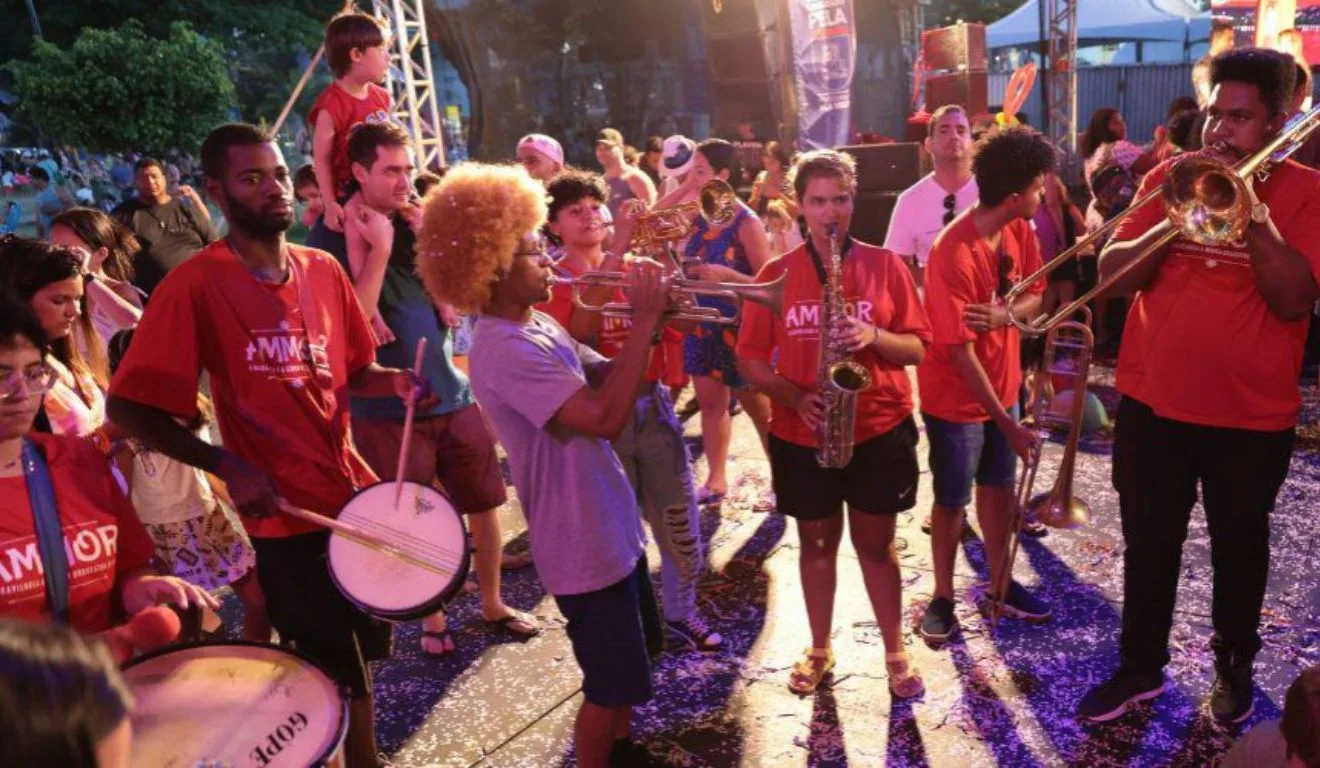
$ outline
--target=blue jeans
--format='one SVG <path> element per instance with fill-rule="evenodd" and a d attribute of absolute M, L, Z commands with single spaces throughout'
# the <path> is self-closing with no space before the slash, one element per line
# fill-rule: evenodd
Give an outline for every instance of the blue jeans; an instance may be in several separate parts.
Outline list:
<path fill-rule="evenodd" d="M 963 423 L 951 422 L 922 412 L 929 442 L 929 462 L 932 474 L 936 505 L 949 508 L 966 507 L 971 501 L 973 480 L 978 485 L 988 487 L 1012 487 L 1015 481 L 1016 469 L 1016 456 L 1003 433 L 992 419 L 984 422 Z M 1015 421 L 1018 417 L 1018 407 L 1015 403 L 1008 411 Z"/>

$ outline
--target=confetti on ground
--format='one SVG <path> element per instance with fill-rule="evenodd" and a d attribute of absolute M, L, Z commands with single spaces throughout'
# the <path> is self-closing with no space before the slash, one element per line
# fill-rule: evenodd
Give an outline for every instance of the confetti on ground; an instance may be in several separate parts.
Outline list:
<path fill-rule="evenodd" d="M 1226 750 L 1237 734 L 1214 727 L 1200 705 L 1212 681 L 1209 539 L 1199 507 L 1188 534 L 1168 670 L 1175 690 L 1104 727 L 1086 726 L 1072 718 L 1077 702 L 1090 686 L 1104 680 L 1116 665 L 1122 593 L 1122 538 L 1110 476 L 1111 431 L 1085 437 L 1077 463 L 1075 492 L 1091 504 L 1095 520 L 1086 528 L 1023 541 L 1015 576 L 1053 603 L 1054 620 L 1041 626 L 1005 621 L 994 634 L 972 600 L 985 578 L 985 554 L 978 527 L 965 538 L 955 577 L 961 633 L 941 650 L 931 649 L 911 632 L 933 590 L 929 539 L 919 528 L 930 503 L 930 474 L 923 474 L 918 507 L 898 517 L 906 646 L 924 677 L 928 693 L 914 703 L 891 702 L 883 658 L 884 648 L 847 537 L 839 558 L 833 641 L 838 659 L 834 682 L 801 699 L 786 689 L 788 671 L 810 644 L 798 575 L 796 532 L 782 517 L 753 509 L 769 488 L 768 467 L 749 421 L 738 417 L 728 472 L 734 484 L 722 507 L 703 511 L 703 534 L 710 553 L 699 602 L 727 643 L 719 653 L 669 651 L 655 667 L 655 698 L 634 714 L 634 733 L 656 763 L 684 768 L 739 766 L 1207 766 Z M 503 575 L 509 604 L 540 615 L 549 631 L 525 643 L 481 623 L 474 594 L 459 597 L 451 619 L 458 651 L 435 660 L 420 654 L 416 624 L 398 628 L 395 658 L 374 666 L 379 740 L 396 766 L 572 766 L 572 721 L 580 700 L 580 678 L 559 614 L 530 569 Z M 1274 511 L 1270 584 L 1261 628 L 1265 646 L 1258 660 L 1255 722 L 1280 716 L 1283 692 L 1302 666 L 1320 662 L 1320 554 L 1316 547 L 1315 499 L 1320 498 L 1320 429 L 1307 426 L 1301 432 L 1291 471 Z M 1096 369 L 1091 386 L 1112 414 L 1118 404 L 1110 369 Z M 1062 447 L 1055 435 L 1041 470 L 1040 489 L 1052 484 Z M 1320 394 L 1306 386 L 1302 424 L 1320 420 Z M 507 532 L 521 533 L 522 518 L 514 500 L 501 512 Z M 689 445 L 700 452 L 699 418 L 687 419 Z M 229 595 L 224 614 L 237 632 L 237 602 Z M 660 557 L 652 545 L 650 564 L 656 571 Z M 704 459 L 697 460 L 697 480 L 704 480 Z M 926 466 L 924 437 L 919 460 Z"/>

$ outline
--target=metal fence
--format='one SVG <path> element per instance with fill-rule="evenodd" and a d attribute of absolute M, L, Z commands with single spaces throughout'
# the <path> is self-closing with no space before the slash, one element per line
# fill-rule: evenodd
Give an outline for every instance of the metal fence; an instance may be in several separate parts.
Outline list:
<path fill-rule="evenodd" d="M 1165 124 L 1169 103 L 1175 98 L 1193 95 L 1190 63 L 1144 64 L 1079 68 L 1077 72 L 1078 116 L 1078 132 L 1084 131 L 1095 109 L 1110 107 L 1118 109 L 1127 122 L 1129 139 L 1141 145 L 1152 139 L 1155 126 Z M 1040 91 L 1044 78 L 1038 78 L 1023 108 L 1033 126 L 1040 127 L 1044 124 Z M 989 104 L 1001 104 L 1010 73 L 992 73 L 989 77 Z"/>

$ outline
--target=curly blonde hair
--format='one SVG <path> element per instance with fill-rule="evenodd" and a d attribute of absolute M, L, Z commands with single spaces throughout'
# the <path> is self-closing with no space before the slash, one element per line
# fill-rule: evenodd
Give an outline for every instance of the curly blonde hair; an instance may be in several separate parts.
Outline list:
<path fill-rule="evenodd" d="M 417 270 L 429 294 L 438 302 L 447 303 L 466 313 L 476 313 L 490 300 L 491 286 L 500 272 L 508 272 L 522 238 L 543 226 L 547 215 L 546 190 L 519 166 L 464 163 L 451 169 L 422 202 L 423 220 L 417 239 Z"/>

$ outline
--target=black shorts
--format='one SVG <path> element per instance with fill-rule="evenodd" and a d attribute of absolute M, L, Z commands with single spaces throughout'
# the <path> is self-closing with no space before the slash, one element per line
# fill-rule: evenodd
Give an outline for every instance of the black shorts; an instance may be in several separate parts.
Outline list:
<path fill-rule="evenodd" d="M 366 662 L 388 658 L 391 651 L 392 630 L 388 623 L 374 619 L 349 602 L 334 584 L 329 571 L 327 550 L 330 532 L 314 532 L 283 538 L 252 538 L 256 556 L 258 581 L 265 597 L 268 614 L 282 641 L 289 643 L 322 665 L 335 680 L 347 688 L 352 698 L 361 698 L 372 691 Z"/>
<path fill-rule="evenodd" d="M 664 641 L 658 609 L 648 571 L 647 561 L 644 553 L 630 574 L 614 584 L 592 592 L 572 595 L 555 595 L 555 601 L 567 621 L 567 630 L 575 657 L 583 673 L 583 694 L 588 702 L 604 708 L 616 708 L 640 705 L 649 700 L 653 693 L 651 662 L 662 652 Z"/>
<path fill-rule="evenodd" d="M 816 461 L 816 449 L 791 443 L 772 435 L 768 441 L 773 487 L 779 512 L 801 520 L 821 520 L 840 514 L 845 501 L 852 510 L 868 514 L 893 515 L 915 507 L 919 471 L 916 452 L 917 427 L 910 416 L 893 429 L 856 445 L 852 460 L 842 469 L 821 468 Z"/>

